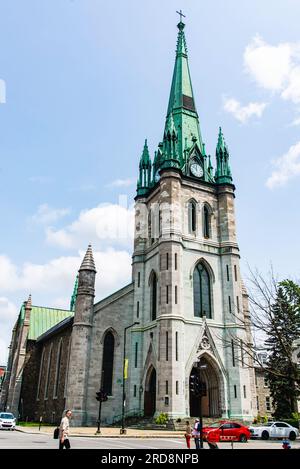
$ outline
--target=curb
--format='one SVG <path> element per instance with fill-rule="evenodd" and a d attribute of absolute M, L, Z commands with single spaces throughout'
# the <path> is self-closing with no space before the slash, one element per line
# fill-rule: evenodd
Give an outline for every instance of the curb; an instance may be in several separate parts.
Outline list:
<path fill-rule="evenodd" d="M 131 439 L 155 439 L 178 438 L 183 438 L 185 437 L 181 435 L 183 434 L 165 435 L 148 435 L 150 434 L 142 435 L 101 435 L 103 434 L 98 435 L 92 434 L 94 435 L 88 434 L 70 434 L 70 438 L 94 438 L 96 439 L 101 438 L 112 439 L 110 438 Z M 45 432 L 41 431 L 37 432 L 27 431 L 22 429 L 16 428 L 15 432 L 16 431 L 26 434 L 37 435 L 47 435 L 51 436 L 53 435 L 49 432 Z"/>

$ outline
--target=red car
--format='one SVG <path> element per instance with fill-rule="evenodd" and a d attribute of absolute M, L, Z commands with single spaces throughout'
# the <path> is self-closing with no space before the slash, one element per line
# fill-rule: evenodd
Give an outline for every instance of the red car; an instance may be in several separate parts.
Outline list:
<path fill-rule="evenodd" d="M 247 442 L 251 435 L 249 428 L 238 423 L 234 422 L 224 421 L 214 423 L 209 426 L 203 427 L 203 438 L 209 440 L 216 442 L 228 441 L 232 441 Z"/>

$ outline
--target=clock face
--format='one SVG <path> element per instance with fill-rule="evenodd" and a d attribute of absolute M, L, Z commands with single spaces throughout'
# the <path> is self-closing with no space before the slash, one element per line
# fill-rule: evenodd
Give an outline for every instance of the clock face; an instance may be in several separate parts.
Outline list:
<path fill-rule="evenodd" d="M 202 177 L 203 175 L 203 169 L 200 164 L 194 162 L 194 163 L 191 164 L 190 169 L 192 174 L 197 177 Z"/>

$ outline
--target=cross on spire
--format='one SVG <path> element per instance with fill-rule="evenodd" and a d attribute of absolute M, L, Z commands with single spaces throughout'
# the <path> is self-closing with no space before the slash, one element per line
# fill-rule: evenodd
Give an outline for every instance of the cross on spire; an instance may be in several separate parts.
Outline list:
<path fill-rule="evenodd" d="M 180 22 L 182 22 L 182 17 L 186 17 L 187 16 L 183 14 L 181 9 L 180 11 L 176 11 L 176 14 L 177 12 L 180 16 Z"/>

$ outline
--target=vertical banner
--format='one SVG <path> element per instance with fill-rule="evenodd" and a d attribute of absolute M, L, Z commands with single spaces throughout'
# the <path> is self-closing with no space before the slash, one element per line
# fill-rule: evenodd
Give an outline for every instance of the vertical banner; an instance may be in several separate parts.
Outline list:
<path fill-rule="evenodd" d="M 125 359 L 124 362 L 124 379 L 127 379 L 128 377 L 128 359 Z"/>

